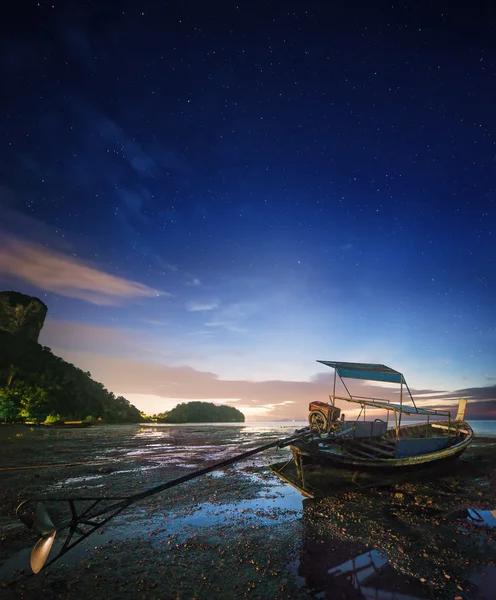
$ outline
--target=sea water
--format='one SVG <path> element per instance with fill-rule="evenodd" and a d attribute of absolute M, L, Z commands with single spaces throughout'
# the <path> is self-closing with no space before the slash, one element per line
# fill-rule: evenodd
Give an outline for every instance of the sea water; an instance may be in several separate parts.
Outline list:
<path fill-rule="evenodd" d="M 299 421 L 282 421 L 248 422 L 241 424 L 246 427 L 265 428 L 278 428 L 278 427 L 290 430 L 293 429 L 299 429 L 308 426 L 308 422 L 303 420 Z M 467 420 L 476 435 L 483 437 L 496 437 L 496 420 Z M 415 422 L 404 420 L 403 424 Z M 425 420 L 416 422 L 424 422 Z"/>
<path fill-rule="evenodd" d="M 485 437 L 496 437 L 496 420 L 469 420 L 467 421 L 472 428 L 476 436 Z"/>
<path fill-rule="evenodd" d="M 295 430 L 308 426 L 308 422 L 303 420 L 296 420 L 294 421 L 256 421 L 240 423 L 204 423 L 196 424 L 192 423 L 184 424 L 159 424 L 153 423 L 148 425 L 168 427 L 195 426 L 219 427 L 221 426 L 230 427 L 242 427 L 260 431 L 267 430 L 282 430 L 285 434 L 290 435 Z M 472 428 L 476 436 L 485 437 L 496 437 L 496 420 L 467 420 Z M 403 421 L 403 424 L 410 423 L 421 422 L 419 421 Z"/>

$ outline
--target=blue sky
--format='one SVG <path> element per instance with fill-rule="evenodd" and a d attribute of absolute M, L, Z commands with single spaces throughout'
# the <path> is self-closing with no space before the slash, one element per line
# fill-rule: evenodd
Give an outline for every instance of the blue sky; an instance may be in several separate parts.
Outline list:
<path fill-rule="evenodd" d="M 450 392 L 470 389 L 480 414 L 492 415 L 496 377 L 495 248 L 495 140 L 492 126 L 495 53 L 488 21 L 482 14 L 423 6 L 412 12 L 407 6 L 335 7 L 319 3 L 287 9 L 275 3 L 206 6 L 191 1 L 174 8 L 126 2 L 119 8 L 105 3 L 85 8 L 36 6 L 36 20 L 24 23 L 13 6 L 0 47 L 0 69 L 8 94 L 3 95 L 0 182 L 0 286 L 40 296 L 50 308 L 41 341 L 147 411 L 159 412 L 178 399 L 226 399 L 254 418 L 305 418 L 309 399 L 324 399 L 329 377 L 315 359 L 381 362 L 403 372 L 412 389 Z"/>

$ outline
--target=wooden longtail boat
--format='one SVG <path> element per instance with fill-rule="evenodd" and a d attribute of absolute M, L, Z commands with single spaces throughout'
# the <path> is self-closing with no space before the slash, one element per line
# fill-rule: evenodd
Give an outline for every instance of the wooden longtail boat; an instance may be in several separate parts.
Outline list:
<path fill-rule="evenodd" d="M 51 425 L 52 427 L 59 428 L 84 428 L 91 427 L 95 425 L 95 423 L 90 421 L 66 421 L 62 423 L 55 423 Z"/>
<path fill-rule="evenodd" d="M 352 472 L 371 471 L 377 474 L 395 473 L 433 464 L 460 456 L 472 441 L 474 432 L 464 418 L 466 399 L 460 399 L 456 419 L 452 419 L 449 411 L 435 410 L 417 407 L 403 375 L 399 372 L 381 364 L 317 361 L 334 369 L 334 379 L 333 394 L 329 396 L 330 403 L 312 402 L 309 407 L 309 418 L 310 432 L 304 434 L 290 445 L 293 455 L 294 464 L 274 465 L 272 471 L 305 492 L 305 471 L 309 465 L 318 464 L 321 468 L 346 469 Z M 352 395 L 344 379 L 355 379 L 398 384 L 399 403 L 393 403 L 388 400 Z M 356 420 L 345 420 L 335 401 L 355 403 L 362 407 Z M 379 409 L 386 412 L 386 420 L 375 418 L 366 421 L 366 409 Z M 420 423 L 401 423 L 404 415 L 427 419 Z M 336 385 L 338 378 L 348 395 L 344 396 L 336 395 Z M 411 405 L 404 402 L 406 396 L 410 398 Z M 393 417 L 390 428 L 390 413 Z"/>

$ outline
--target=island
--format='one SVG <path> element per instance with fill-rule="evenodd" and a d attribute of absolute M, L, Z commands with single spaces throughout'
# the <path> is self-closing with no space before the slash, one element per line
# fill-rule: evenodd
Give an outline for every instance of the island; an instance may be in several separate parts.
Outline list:
<path fill-rule="evenodd" d="M 244 422 L 245 418 L 244 414 L 236 408 L 225 405 L 217 405 L 213 403 L 200 401 L 191 401 L 193 402 L 181 403 L 168 412 L 162 413 L 153 416 L 151 420 L 155 422 L 164 423 L 221 423 Z"/>
<path fill-rule="evenodd" d="M 0 292 L 0 423 L 30 423 L 61 424 L 69 422 L 94 423 L 98 421 L 108 423 L 134 423 L 143 421 L 140 411 L 122 396 L 116 396 L 100 383 L 92 379 L 90 373 L 82 370 L 53 354 L 50 348 L 40 345 L 37 341 L 47 313 L 47 307 L 40 299 L 16 292 Z"/>

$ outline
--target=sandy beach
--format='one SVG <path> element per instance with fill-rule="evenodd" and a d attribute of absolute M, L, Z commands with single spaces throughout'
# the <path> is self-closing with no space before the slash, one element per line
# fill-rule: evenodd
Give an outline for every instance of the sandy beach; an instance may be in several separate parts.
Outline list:
<path fill-rule="evenodd" d="M 493 599 L 496 586 L 496 545 L 494 540 L 496 497 L 496 439 L 478 438 L 461 458 L 436 477 L 426 475 L 392 486 L 337 494 L 321 500 L 304 499 L 298 491 L 278 479 L 266 466 L 290 457 L 289 450 L 271 450 L 239 464 L 196 479 L 136 504 L 37 576 L 29 576 L 29 552 L 37 539 L 15 518 L 15 509 L 20 500 L 41 496 L 127 495 L 292 433 L 292 428 L 273 427 L 137 426 L 100 426 L 82 430 L 69 430 L 7 426 L 0 427 L 1 459 L 0 484 L 0 576 L 3 598 L 47 599 L 134 598 L 158 599 L 309 598 Z"/>

